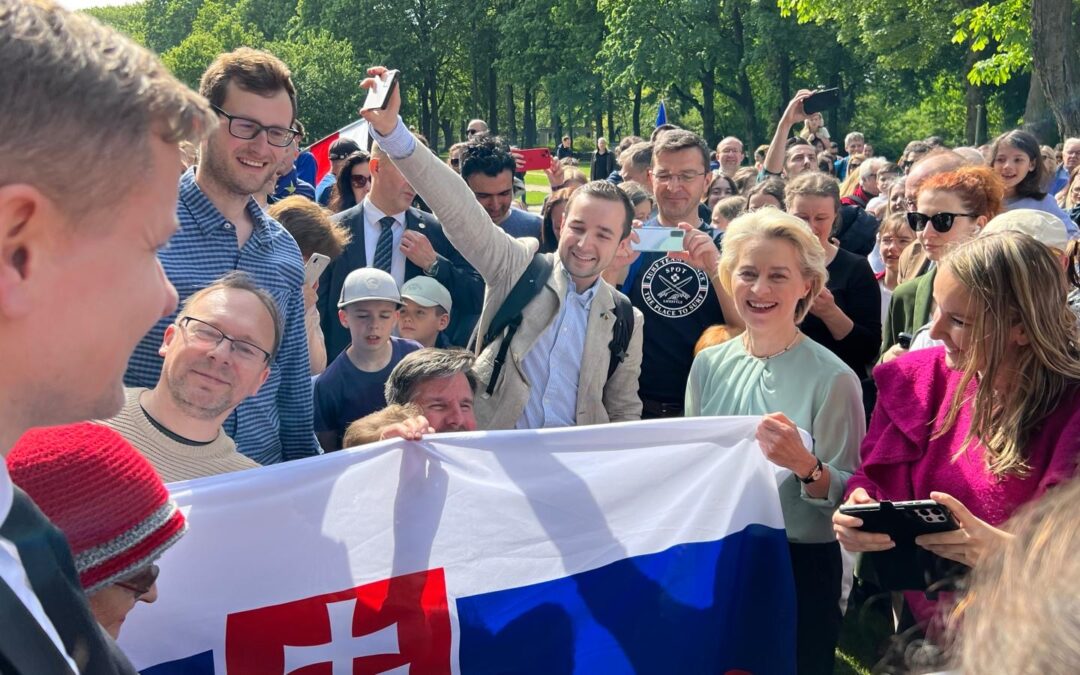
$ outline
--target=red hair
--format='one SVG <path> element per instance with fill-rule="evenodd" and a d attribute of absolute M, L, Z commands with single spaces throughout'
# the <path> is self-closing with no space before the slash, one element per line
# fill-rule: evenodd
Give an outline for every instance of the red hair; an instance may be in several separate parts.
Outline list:
<path fill-rule="evenodd" d="M 984 166 L 966 166 L 953 171 L 931 176 L 920 185 L 916 197 L 927 191 L 936 191 L 953 193 L 960 197 L 969 213 L 985 216 L 989 221 L 1002 211 L 1004 195 L 1004 185 L 1001 179 L 991 168 Z"/>

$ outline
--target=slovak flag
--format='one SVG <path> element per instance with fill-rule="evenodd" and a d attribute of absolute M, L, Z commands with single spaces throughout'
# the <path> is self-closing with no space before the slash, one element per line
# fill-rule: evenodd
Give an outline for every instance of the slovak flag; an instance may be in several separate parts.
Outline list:
<path fill-rule="evenodd" d="M 319 140 L 305 149 L 315 157 L 317 167 L 316 176 L 316 185 L 331 169 L 331 163 L 328 155 L 331 144 L 340 137 L 349 138 L 357 142 L 360 147 L 366 150 L 370 148 L 370 136 L 366 120 L 360 119 Z"/>
<path fill-rule="evenodd" d="M 171 485 L 188 520 L 190 531 L 160 562 L 159 601 L 136 606 L 123 627 L 120 644 L 143 674 L 308 675 L 506 673 L 727 673 L 783 674 L 794 672 L 794 589 L 774 470 L 753 440 L 757 417 L 666 420 L 565 429 L 447 434 L 419 442 L 390 441 L 303 460 Z"/>

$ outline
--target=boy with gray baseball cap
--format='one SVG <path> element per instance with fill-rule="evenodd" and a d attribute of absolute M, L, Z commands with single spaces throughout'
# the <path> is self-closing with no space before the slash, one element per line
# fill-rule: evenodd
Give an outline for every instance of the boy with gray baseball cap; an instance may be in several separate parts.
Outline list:
<path fill-rule="evenodd" d="M 351 345 L 337 357 L 314 382 L 315 432 L 324 451 L 339 450 L 345 430 L 353 421 L 385 407 L 384 389 L 386 380 L 394 367 L 405 355 L 421 348 L 421 343 L 392 335 L 398 319 L 398 311 L 403 303 L 396 284 L 390 274 L 375 268 L 366 267 L 354 270 L 345 279 L 338 305 L 340 323 L 350 331 Z"/>
<path fill-rule="evenodd" d="M 441 331 L 445 330 L 449 323 L 452 300 L 449 291 L 433 277 L 417 276 L 405 282 L 401 288 L 402 306 L 399 313 L 399 332 L 401 336 L 419 342 L 425 347 L 451 348 L 451 344 Z"/>

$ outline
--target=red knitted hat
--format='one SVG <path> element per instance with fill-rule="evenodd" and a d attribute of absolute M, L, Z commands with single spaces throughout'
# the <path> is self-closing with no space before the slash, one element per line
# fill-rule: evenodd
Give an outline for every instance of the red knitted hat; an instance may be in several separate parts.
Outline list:
<path fill-rule="evenodd" d="M 91 422 L 64 426 L 32 429 L 22 436 L 7 457 L 7 464 L 12 481 L 26 492 L 46 515 L 67 537 L 83 587 L 89 595 L 151 564 L 187 530 L 185 520 L 149 461 L 114 430 Z"/>

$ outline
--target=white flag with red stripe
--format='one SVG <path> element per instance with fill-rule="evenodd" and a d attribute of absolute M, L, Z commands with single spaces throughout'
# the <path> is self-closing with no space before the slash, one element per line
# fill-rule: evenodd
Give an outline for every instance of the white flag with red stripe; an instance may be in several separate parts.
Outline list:
<path fill-rule="evenodd" d="M 316 184 L 330 171 L 331 165 L 328 155 L 329 149 L 333 142 L 339 138 L 347 138 L 355 141 L 362 149 L 369 150 L 371 141 L 367 121 L 360 119 L 319 140 L 306 149 L 314 156 L 317 165 Z"/>

